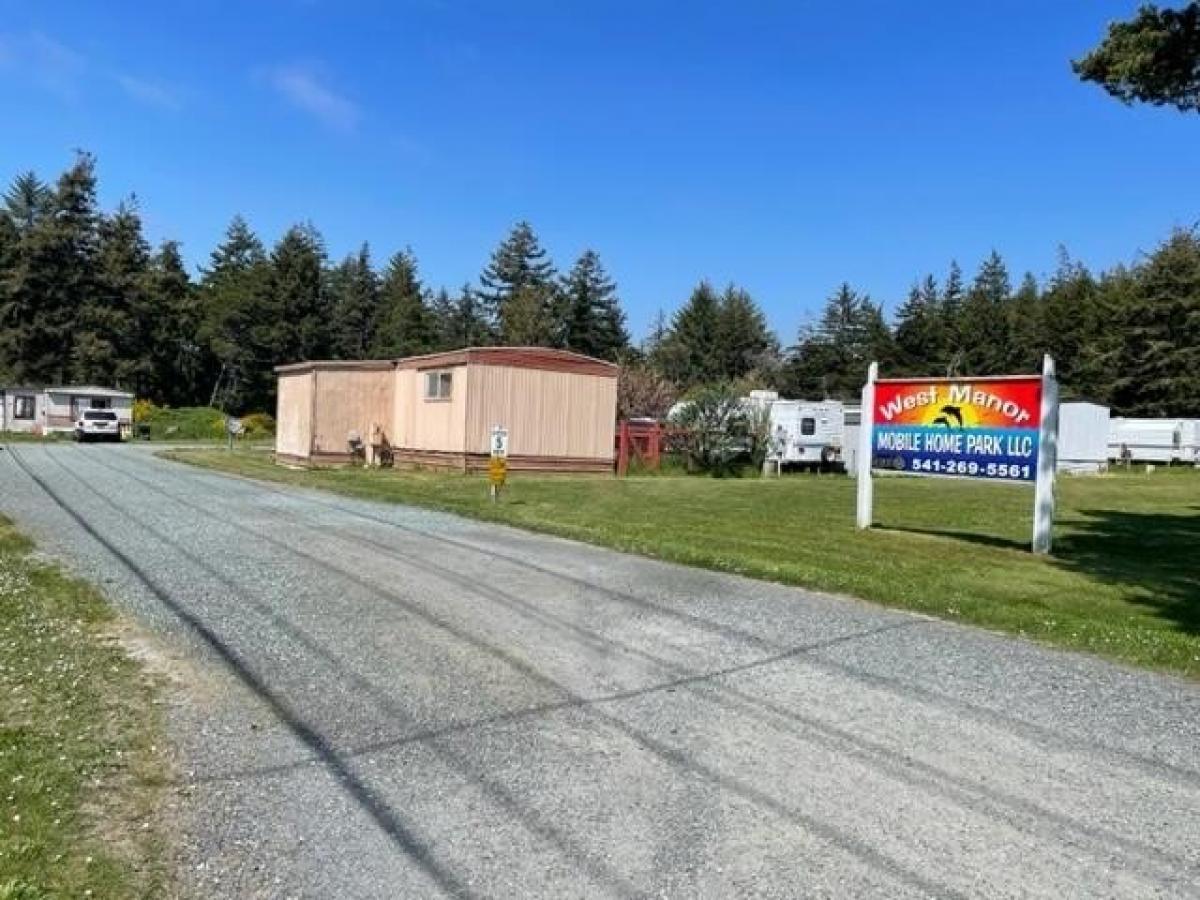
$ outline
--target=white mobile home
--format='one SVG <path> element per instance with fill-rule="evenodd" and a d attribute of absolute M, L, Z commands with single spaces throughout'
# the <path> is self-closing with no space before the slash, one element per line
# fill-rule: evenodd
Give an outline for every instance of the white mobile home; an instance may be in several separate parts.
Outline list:
<path fill-rule="evenodd" d="M 90 409 L 106 409 L 116 413 L 122 432 L 128 431 L 132 423 L 133 395 L 128 392 L 97 386 L 65 386 L 44 388 L 24 387 L 0 387 L 0 432 L 9 431 L 43 434 L 55 432 L 70 433 L 84 411 Z"/>
<path fill-rule="evenodd" d="M 1119 461 L 1127 459 L 1136 462 L 1155 462 L 1164 463 L 1196 461 L 1196 420 L 1115 417 L 1111 420 L 1108 453 L 1110 459 Z"/>
<path fill-rule="evenodd" d="M 1200 419 L 1186 419 L 1181 421 L 1181 461 L 1200 466 Z"/>
<path fill-rule="evenodd" d="M 44 392 L 39 388 L 14 386 L 0 388 L 0 432 L 40 432 L 43 426 L 46 400 Z"/>
<path fill-rule="evenodd" d="M 1081 473 L 1097 473 L 1107 470 L 1109 456 L 1108 447 L 1110 437 L 1110 411 L 1108 407 L 1088 402 L 1063 402 L 1059 408 L 1059 430 L 1057 454 L 1057 469 L 1064 472 Z"/>

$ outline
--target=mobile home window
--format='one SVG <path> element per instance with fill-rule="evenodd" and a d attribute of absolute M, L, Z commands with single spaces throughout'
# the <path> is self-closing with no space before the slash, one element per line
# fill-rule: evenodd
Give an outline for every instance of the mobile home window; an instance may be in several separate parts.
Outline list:
<path fill-rule="evenodd" d="M 32 396 L 15 396 L 13 402 L 13 419 L 30 420 L 35 419 L 35 398 Z"/>
<path fill-rule="evenodd" d="M 94 409 L 110 409 L 110 402 L 109 398 L 91 398 L 89 402 L 89 408 Z"/>
<path fill-rule="evenodd" d="M 425 377 L 425 400 L 445 400 L 451 397 L 453 373 L 449 371 L 439 371 L 437 372 L 426 372 Z"/>
<path fill-rule="evenodd" d="M 801 419 L 801 434 L 805 436 L 810 436 L 815 435 L 815 427 L 816 423 L 815 418 L 809 417 L 805 417 Z"/>

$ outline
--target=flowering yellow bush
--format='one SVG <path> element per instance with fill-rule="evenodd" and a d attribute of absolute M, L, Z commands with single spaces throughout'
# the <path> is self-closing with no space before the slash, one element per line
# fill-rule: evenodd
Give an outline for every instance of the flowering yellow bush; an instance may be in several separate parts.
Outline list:
<path fill-rule="evenodd" d="M 275 419 L 269 414 L 262 411 L 245 415 L 240 419 L 244 429 L 244 435 L 249 438 L 256 438 L 273 436 L 275 432 Z"/>
<path fill-rule="evenodd" d="M 138 399 L 134 401 L 132 408 L 132 415 L 133 421 L 138 423 L 146 421 L 154 417 L 157 407 L 152 401 L 145 399 Z"/>

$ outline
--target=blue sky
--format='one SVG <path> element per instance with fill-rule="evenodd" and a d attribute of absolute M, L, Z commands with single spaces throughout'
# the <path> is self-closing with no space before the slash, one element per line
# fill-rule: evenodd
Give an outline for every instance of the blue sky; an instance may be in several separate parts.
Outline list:
<path fill-rule="evenodd" d="M 453 287 L 477 276 L 491 249 L 517 219 L 529 219 L 562 269 L 585 247 L 597 248 L 621 288 L 635 334 L 643 333 L 657 309 L 679 306 L 699 278 L 742 284 L 759 300 L 786 344 L 842 279 L 894 307 L 916 276 L 958 259 L 969 275 L 994 246 L 1014 271 L 1049 272 L 1059 242 L 1092 267 L 1104 267 L 1151 249 L 1174 227 L 1200 220 L 1200 118 L 1160 109 L 1124 107 L 1073 77 L 1067 61 L 1097 41 L 1107 20 L 1128 15 L 1136 2 L 760 2 L 337 2 L 294 0 L 66 3 L 0 1 L 0 180 L 29 168 L 53 178 L 81 147 L 98 155 L 104 205 L 136 191 L 151 239 L 179 238 L 191 263 L 202 263 L 238 211 L 270 242 L 292 221 L 312 220 L 337 258 L 368 239 L 378 259 L 411 244 L 429 283 Z"/>

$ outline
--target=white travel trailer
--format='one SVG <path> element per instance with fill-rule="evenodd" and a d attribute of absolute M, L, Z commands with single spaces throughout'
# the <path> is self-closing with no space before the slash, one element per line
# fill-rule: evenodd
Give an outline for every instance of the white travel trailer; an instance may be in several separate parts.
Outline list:
<path fill-rule="evenodd" d="M 1197 431 L 1196 420 L 1115 417 L 1111 421 L 1108 450 L 1109 458 L 1116 461 L 1153 462 L 1165 463 L 1180 462 L 1195 463 L 1197 459 Z"/>
<path fill-rule="evenodd" d="M 783 466 L 792 465 L 830 468 L 844 464 L 846 422 L 845 407 L 840 401 L 776 400 L 770 404 L 770 425 L 773 444 L 772 457 L 779 460 Z"/>
<path fill-rule="evenodd" d="M 1108 407 L 1088 402 L 1062 402 L 1059 408 L 1059 425 L 1057 455 L 1057 471 L 1076 473 L 1098 473 L 1107 470 L 1109 456 L 1108 447 L 1110 436 L 1110 411 Z"/>

